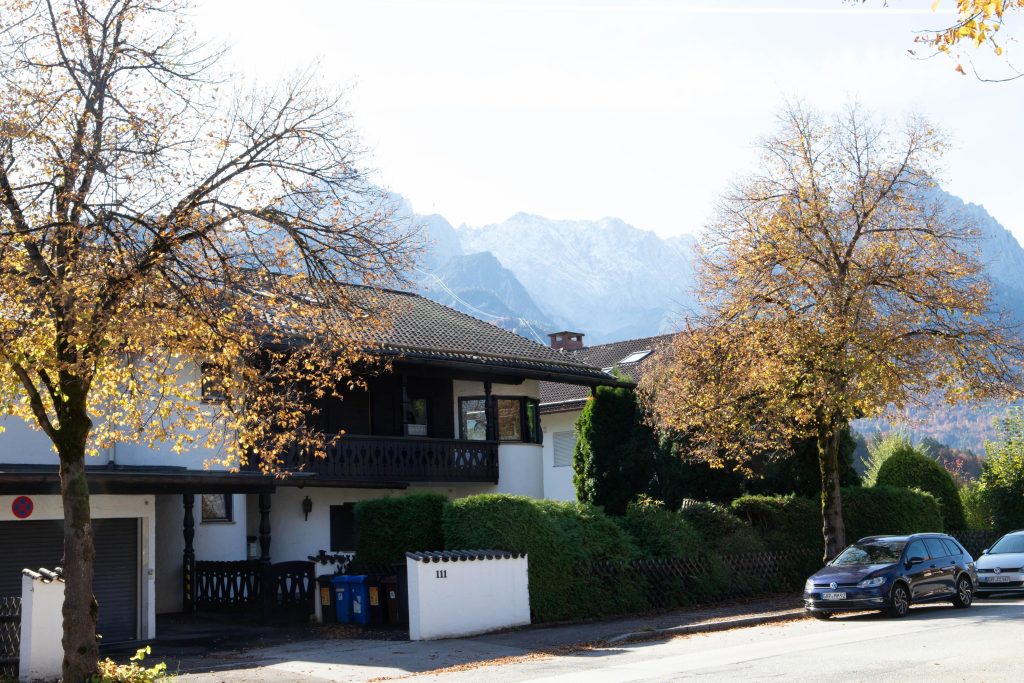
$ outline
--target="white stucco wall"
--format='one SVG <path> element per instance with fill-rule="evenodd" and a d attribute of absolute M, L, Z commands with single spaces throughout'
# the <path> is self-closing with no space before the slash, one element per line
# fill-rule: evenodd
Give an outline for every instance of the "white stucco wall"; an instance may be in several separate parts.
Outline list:
<path fill-rule="evenodd" d="M 156 507 L 153 495 L 126 496 L 122 495 L 91 495 L 90 500 L 92 518 L 139 518 L 139 547 L 140 551 L 139 564 L 140 588 L 139 605 L 142 618 L 140 622 L 143 639 L 155 637 L 155 610 L 156 596 L 154 563 L 156 555 Z M 31 495 L 34 506 L 30 520 L 46 520 L 63 519 L 63 506 L 59 495 Z M 0 495 L 0 521 L 18 521 L 12 511 L 12 504 L 17 495 Z"/>
<path fill-rule="evenodd" d="M 542 429 L 544 434 L 543 457 L 543 497 L 547 499 L 570 501 L 575 502 L 577 498 L 573 482 L 573 467 L 569 466 L 554 467 L 554 441 L 553 434 L 557 432 L 567 432 L 574 435 L 574 425 L 581 411 L 544 414 L 541 419 Z"/>
<path fill-rule="evenodd" d="M 435 562 L 407 561 L 408 575 L 410 640 L 432 639 L 476 634 L 530 623 L 527 557 L 503 559 Z"/>
<path fill-rule="evenodd" d="M 19 679 L 22 683 L 47 682 L 57 680 L 61 676 L 63 653 L 61 644 L 62 634 L 62 608 L 64 596 L 64 580 L 49 581 L 22 575 L 22 606 L 19 673 Z"/>

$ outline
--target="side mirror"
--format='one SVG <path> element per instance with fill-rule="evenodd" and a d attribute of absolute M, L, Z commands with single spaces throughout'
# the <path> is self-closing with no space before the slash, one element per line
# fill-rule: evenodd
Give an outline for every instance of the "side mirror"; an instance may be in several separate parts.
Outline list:
<path fill-rule="evenodd" d="M 909 567 L 919 564 L 923 563 L 925 560 L 925 558 L 919 556 L 915 556 L 908 559 L 906 564 L 908 568 Z"/>
<path fill-rule="evenodd" d="M 988 554 L 989 550 L 990 549 L 986 548 L 981 551 L 982 556 L 983 555 Z"/>

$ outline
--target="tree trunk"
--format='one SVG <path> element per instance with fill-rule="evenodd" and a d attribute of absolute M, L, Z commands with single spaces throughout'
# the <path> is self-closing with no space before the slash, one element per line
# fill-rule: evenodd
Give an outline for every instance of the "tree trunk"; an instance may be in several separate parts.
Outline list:
<path fill-rule="evenodd" d="M 834 558 L 846 545 L 845 530 L 842 514 L 842 505 L 839 474 L 839 454 L 842 430 L 839 425 L 823 425 L 819 427 L 817 440 L 821 478 L 821 505 L 823 525 L 823 534 L 825 550 L 823 559 L 827 562 Z"/>
<path fill-rule="evenodd" d="M 96 630 L 99 608 L 93 594 L 93 580 L 95 549 L 88 487 L 85 470 L 86 443 L 91 423 L 83 407 L 82 412 L 61 425 L 62 438 L 58 444 L 61 490 L 64 515 L 64 556 L 62 565 L 65 583 L 65 593 L 63 607 L 63 647 L 62 680 L 66 683 L 80 683 L 97 671 L 98 649 Z"/>

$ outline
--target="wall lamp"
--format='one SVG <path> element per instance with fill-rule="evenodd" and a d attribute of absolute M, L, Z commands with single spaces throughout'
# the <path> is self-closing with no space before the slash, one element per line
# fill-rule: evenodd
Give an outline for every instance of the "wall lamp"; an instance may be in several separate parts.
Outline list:
<path fill-rule="evenodd" d="M 305 520 L 308 521 L 308 516 L 312 510 L 313 504 L 312 500 L 307 496 L 302 500 L 301 505 Z"/>

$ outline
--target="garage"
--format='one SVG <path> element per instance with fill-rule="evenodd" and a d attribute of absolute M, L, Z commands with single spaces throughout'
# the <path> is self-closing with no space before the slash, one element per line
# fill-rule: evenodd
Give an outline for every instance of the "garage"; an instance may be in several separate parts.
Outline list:
<path fill-rule="evenodd" d="M 96 556 L 94 579 L 94 593 L 100 606 L 98 631 L 103 637 L 103 643 L 137 640 L 139 608 L 139 533 L 138 520 L 134 518 L 93 519 L 95 536 Z M 15 522 L 0 522 L 0 596 L 21 596 L 21 573 L 24 568 L 52 568 L 59 565 L 63 554 L 63 520 L 28 520 Z"/>

